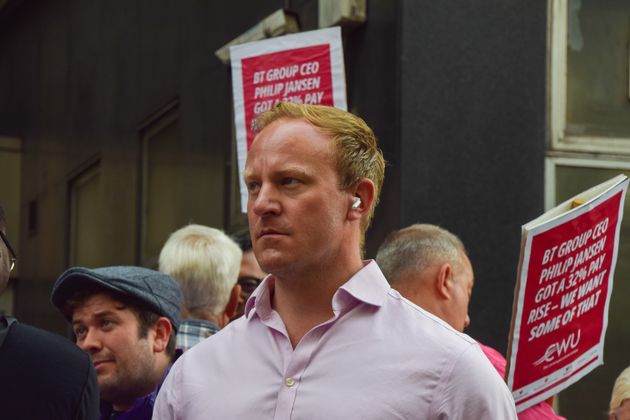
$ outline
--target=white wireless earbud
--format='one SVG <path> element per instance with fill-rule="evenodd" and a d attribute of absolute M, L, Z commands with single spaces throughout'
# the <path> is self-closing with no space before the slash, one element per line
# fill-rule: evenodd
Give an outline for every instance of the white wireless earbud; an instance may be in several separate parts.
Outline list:
<path fill-rule="evenodd" d="M 358 197 L 354 197 L 354 200 L 352 205 L 352 209 L 357 209 L 362 203 L 361 199 Z"/>

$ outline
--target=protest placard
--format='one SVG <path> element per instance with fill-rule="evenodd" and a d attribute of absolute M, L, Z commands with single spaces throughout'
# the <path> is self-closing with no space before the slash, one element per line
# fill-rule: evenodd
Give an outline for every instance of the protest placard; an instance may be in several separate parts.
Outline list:
<path fill-rule="evenodd" d="M 247 153 L 254 136 L 252 123 L 258 114 L 270 109 L 280 101 L 333 106 L 346 110 L 345 75 L 340 27 L 325 29 L 284 36 L 230 47 L 233 85 L 234 116 L 235 120 L 242 211 L 246 213 L 247 192 L 243 182 L 243 174 Z"/>
<path fill-rule="evenodd" d="M 544 400 L 570 385 L 603 363 L 603 348 L 619 240 L 619 235 L 628 180 L 624 175 L 620 175 L 565 202 L 524 226 L 522 230 L 522 247 L 511 328 L 506 379 L 519 412 Z"/>

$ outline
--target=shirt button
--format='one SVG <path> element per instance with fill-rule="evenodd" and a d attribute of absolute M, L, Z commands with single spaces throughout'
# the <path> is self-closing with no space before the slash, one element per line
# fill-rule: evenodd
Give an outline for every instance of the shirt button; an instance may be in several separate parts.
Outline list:
<path fill-rule="evenodd" d="M 285 381 L 286 386 L 291 387 L 295 384 L 295 380 L 292 378 L 286 378 Z"/>

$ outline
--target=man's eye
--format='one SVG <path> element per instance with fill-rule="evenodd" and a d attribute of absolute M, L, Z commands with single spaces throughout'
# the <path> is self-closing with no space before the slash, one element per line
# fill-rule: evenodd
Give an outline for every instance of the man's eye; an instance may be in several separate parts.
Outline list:
<path fill-rule="evenodd" d="M 250 276 L 245 276 L 247 277 L 242 277 L 238 278 L 237 282 L 241 287 L 242 291 L 246 293 L 247 294 L 251 294 L 258 286 L 262 281 L 262 279 Z"/>
<path fill-rule="evenodd" d="M 248 191 L 250 194 L 254 194 L 257 193 L 260 188 L 260 187 L 259 183 L 255 182 L 246 182 L 246 186 Z"/>
<path fill-rule="evenodd" d="M 287 186 L 296 185 L 300 183 L 299 179 L 288 177 L 282 179 L 282 184 Z"/>
<path fill-rule="evenodd" d="M 83 327 L 75 327 L 73 332 L 77 338 L 82 338 L 86 333 L 87 329 Z"/>
<path fill-rule="evenodd" d="M 114 323 L 112 320 L 105 319 L 101 321 L 101 327 L 104 328 L 109 328 L 113 327 Z"/>

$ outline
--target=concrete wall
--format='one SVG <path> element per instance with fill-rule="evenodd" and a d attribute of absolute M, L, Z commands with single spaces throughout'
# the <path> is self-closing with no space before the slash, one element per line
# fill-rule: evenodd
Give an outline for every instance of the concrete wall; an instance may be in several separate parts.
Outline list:
<path fill-rule="evenodd" d="M 516 0 L 450 1 L 402 1 L 401 22 L 401 51 L 400 162 L 400 202 L 401 226 L 423 221 L 438 224 L 458 234 L 468 247 L 475 271 L 476 282 L 470 308 L 471 324 L 468 333 L 503 352 L 506 348 L 520 244 L 520 226 L 543 212 L 544 182 L 546 46 L 546 2 L 524 2 Z"/>

